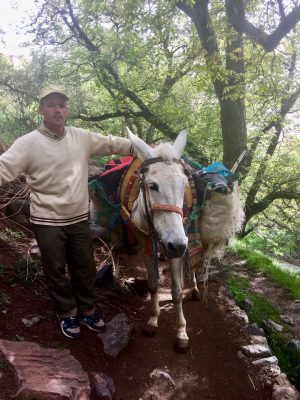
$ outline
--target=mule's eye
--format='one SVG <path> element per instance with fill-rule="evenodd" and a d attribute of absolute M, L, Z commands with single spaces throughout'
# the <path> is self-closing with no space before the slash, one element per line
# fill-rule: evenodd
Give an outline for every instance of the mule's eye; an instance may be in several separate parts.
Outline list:
<path fill-rule="evenodd" d="M 158 188 L 158 184 L 154 182 L 150 182 L 148 185 L 148 187 L 149 189 L 157 192 L 159 191 Z"/>

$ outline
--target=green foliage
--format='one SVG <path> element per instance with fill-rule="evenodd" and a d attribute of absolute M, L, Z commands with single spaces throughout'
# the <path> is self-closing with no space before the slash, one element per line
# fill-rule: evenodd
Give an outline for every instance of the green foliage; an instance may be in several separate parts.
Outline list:
<path fill-rule="evenodd" d="M 15 340 L 19 342 L 22 342 L 26 340 L 24 336 L 19 335 L 15 335 Z"/>
<path fill-rule="evenodd" d="M 238 255 L 247 261 L 247 265 L 257 271 L 263 272 L 266 276 L 286 290 L 289 296 L 295 299 L 300 299 L 300 272 L 296 273 L 281 269 L 272 259 L 258 252 L 254 252 L 246 248 L 241 242 L 235 245 L 235 250 Z"/>
<path fill-rule="evenodd" d="M 247 249 L 255 251 L 260 251 L 265 254 L 267 254 L 271 257 L 288 257 L 292 261 L 294 258 L 295 263 L 299 262 L 300 256 L 300 243 L 298 237 L 296 237 L 296 232 L 288 232 L 275 226 L 272 229 L 262 226 L 258 227 L 244 238 L 243 241 Z"/>
<path fill-rule="evenodd" d="M 25 237 L 24 233 L 20 231 L 16 230 L 13 230 L 8 228 L 4 228 L 4 229 L 0 231 L 0 240 L 2 240 L 8 242 L 12 240 L 23 238 Z"/>
<path fill-rule="evenodd" d="M 248 316 L 250 321 L 254 323 L 254 322 L 260 325 L 263 320 L 271 319 L 276 322 L 281 323 L 280 315 L 279 311 L 266 299 L 262 296 L 254 293 L 250 290 L 248 279 L 244 278 L 235 277 L 231 276 L 228 283 L 230 291 L 233 295 L 237 304 L 242 308 L 244 300 L 249 299 L 253 306 Z"/>
<path fill-rule="evenodd" d="M 0 277 L 1 279 L 4 275 L 6 268 L 6 266 L 1 264 L 0 265 Z"/>
<path fill-rule="evenodd" d="M 36 400 L 35 398 L 29 395 L 20 395 L 16 397 L 16 400 Z"/>
<path fill-rule="evenodd" d="M 18 279 L 25 282 L 30 286 L 32 286 L 38 275 L 41 269 L 41 265 L 40 260 L 30 260 L 30 261 L 24 258 L 23 258 L 18 262 L 17 267 L 17 273 Z"/>
<path fill-rule="evenodd" d="M 4 369 L 8 368 L 9 364 L 5 361 L 0 361 L 0 370 L 4 370 Z"/>
<path fill-rule="evenodd" d="M 4 293 L 0 292 L 0 305 L 9 305 L 11 302 L 11 300 L 9 296 L 8 296 Z"/>
<path fill-rule="evenodd" d="M 17 69 L 1 58 L 0 81 L 0 139 L 9 144 L 18 136 L 35 128 L 41 122 L 37 112 L 37 97 L 41 87 L 48 83 L 64 84 L 70 95 L 70 111 L 68 124 L 75 125 L 105 134 L 127 135 L 124 127 L 128 126 L 149 143 L 172 138 L 183 128 L 187 128 L 189 135 L 187 151 L 195 160 L 204 156 L 211 162 L 222 159 L 224 147 L 234 159 L 236 147 L 242 142 L 246 147 L 246 137 L 242 138 L 237 122 L 248 129 L 248 156 L 251 162 L 242 187 L 243 196 L 246 200 L 254 185 L 255 192 L 246 211 L 255 210 L 249 219 L 246 231 L 265 229 L 263 237 L 279 256 L 287 254 L 299 258 L 299 191 L 296 187 L 300 169 L 299 112 L 298 84 L 299 80 L 299 60 L 294 58 L 299 50 L 299 24 L 280 42 L 279 51 L 267 52 L 246 35 L 241 39 L 229 24 L 224 2 L 217 0 L 208 1 L 208 22 L 200 11 L 196 18 L 204 18 L 200 25 L 209 28 L 209 37 L 200 39 L 194 22 L 178 8 L 176 2 L 134 0 L 102 2 L 80 0 L 70 3 L 78 25 L 74 27 L 68 8 L 54 0 L 37 0 L 38 14 L 25 24 L 31 31 L 30 41 L 31 57 Z M 277 10 L 273 2 L 246 1 L 246 17 L 265 31 L 274 31 L 278 22 Z M 229 130 L 225 131 L 224 124 L 229 119 Z M 26 39 L 26 31 L 18 26 Z M 193 6 L 194 2 L 188 0 L 187 5 Z M 240 72 L 234 68 L 240 63 Z M 288 101 L 295 98 L 292 106 Z M 228 142 L 231 132 L 235 132 Z M 258 173 L 263 164 L 264 170 Z M 235 107 L 238 101 L 241 107 Z"/>
<path fill-rule="evenodd" d="M 286 345 L 286 341 L 279 333 L 273 332 L 268 337 L 268 342 L 273 353 L 277 358 L 279 360 L 279 364 L 281 368 L 287 375 L 290 381 L 300 390 L 300 352 L 292 352 L 287 349 Z"/>

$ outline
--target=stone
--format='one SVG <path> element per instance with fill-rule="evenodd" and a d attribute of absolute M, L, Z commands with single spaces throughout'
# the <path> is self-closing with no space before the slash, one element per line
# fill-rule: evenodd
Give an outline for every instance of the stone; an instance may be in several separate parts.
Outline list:
<path fill-rule="evenodd" d="M 273 388 L 272 399 L 273 400 L 298 400 L 298 394 L 295 389 L 294 389 L 290 386 L 283 386 L 283 387 L 274 385 L 276 386 Z"/>
<path fill-rule="evenodd" d="M 242 303 L 241 306 L 241 307 L 247 314 L 248 316 L 250 313 L 253 308 L 253 304 L 249 299 L 245 298 Z"/>
<path fill-rule="evenodd" d="M 29 252 L 31 256 L 41 257 L 40 249 L 39 248 L 36 240 L 34 239 L 30 241 L 30 243 Z"/>
<path fill-rule="evenodd" d="M 267 338 L 264 336 L 252 335 L 251 334 L 250 339 L 251 344 L 267 344 Z"/>
<path fill-rule="evenodd" d="M 281 375 L 276 376 L 275 380 L 274 378 L 274 383 L 278 385 L 279 386 L 287 386 L 289 385 L 289 381 L 286 374 L 284 373 L 279 374 Z"/>
<path fill-rule="evenodd" d="M 266 357 L 271 355 L 271 352 L 268 346 L 258 344 L 254 344 L 252 345 L 246 345 L 241 347 L 242 352 L 249 357 Z"/>
<path fill-rule="evenodd" d="M 79 363 L 71 354 L 69 350 L 62 350 L 43 348 L 35 343 L 0 340 L 0 350 L 13 368 L 17 384 L 15 397 L 31 397 L 35 399 L 60 400 L 89 400 L 91 391 L 88 375 L 84 372 Z"/>
<path fill-rule="evenodd" d="M 295 322 L 294 317 L 289 315 L 281 314 L 280 316 L 281 320 L 290 325 L 291 326 L 295 326 Z"/>
<path fill-rule="evenodd" d="M 254 360 L 252 363 L 253 365 L 258 366 L 277 365 L 278 365 L 278 359 L 274 356 L 270 356 L 272 357 L 263 358 L 257 359 L 259 360 Z"/>
<path fill-rule="evenodd" d="M 268 332 L 283 332 L 283 326 L 276 323 L 273 320 L 269 319 L 267 321 L 263 321 L 263 328 Z"/>
<path fill-rule="evenodd" d="M 286 350 L 291 353 L 300 353 L 300 340 L 295 339 L 291 339 L 286 345 Z"/>
<path fill-rule="evenodd" d="M 175 382 L 167 372 L 158 369 L 155 369 L 150 373 L 150 377 L 153 379 L 161 379 L 166 381 L 170 384 L 175 387 Z"/>
<path fill-rule="evenodd" d="M 230 294 L 228 290 L 225 286 L 221 286 L 218 291 L 218 296 L 221 300 L 225 300 L 230 297 Z"/>
<path fill-rule="evenodd" d="M 255 323 L 247 325 L 244 331 L 250 335 L 264 336 L 264 330 L 256 325 L 258 324 Z"/>
<path fill-rule="evenodd" d="M 238 307 L 239 306 L 235 306 L 237 305 L 231 307 L 231 311 L 232 315 L 242 322 L 242 323 L 247 324 L 249 323 L 249 321 L 247 313 L 243 310 Z"/>
<path fill-rule="evenodd" d="M 106 328 L 104 332 L 97 335 L 101 340 L 103 342 L 105 354 L 109 355 L 113 357 L 117 357 L 120 352 L 126 347 L 130 339 L 132 328 L 128 320 L 127 316 L 123 313 L 118 313 L 112 320 L 106 324 Z"/>
<path fill-rule="evenodd" d="M 263 367 L 262 367 L 259 372 L 259 376 L 264 380 L 263 378 L 266 377 L 268 377 L 272 383 L 272 380 L 281 374 L 281 371 L 279 366 L 277 365 L 267 365 Z"/>
<path fill-rule="evenodd" d="M 21 320 L 23 324 L 27 327 L 31 327 L 37 324 L 41 319 L 41 317 L 37 316 L 35 316 L 30 319 L 22 318 L 22 320 Z"/>
<path fill-rule="evenodd" d="M 92 377 L 92 382 L 95 394 L 97 400 L 113 400 L 115 397 L 115 387 L 112 378 L 111 378 L 103 373 L 97 373 L 99 374 L 94 374 Z"/>

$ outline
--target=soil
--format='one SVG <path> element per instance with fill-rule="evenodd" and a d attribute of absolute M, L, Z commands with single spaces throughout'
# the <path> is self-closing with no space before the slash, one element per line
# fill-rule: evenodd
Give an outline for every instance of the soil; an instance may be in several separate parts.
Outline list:
<path fill-rule="evenodd" d="M 131 321 L 133 328 L 132 340 L 116 359 L 105 355 L 101 341 L 92 331 L 84 330 L 81 341 L 72 341 L 61 334 L 51 300 L 48 296 L 41 269 L 24 271 L 28 273 L 20 277 L 20 259 L 26 257 L 31 245 L 31 237 L 12 240 L 8 245 L 6 241 L 0 241 L 0 338 L 8 340 L 23 340 L 35 342 L 45 347 L 68 348 L 73 356 L 77 359 L 88 374 L 103 372 L 112 378 L 116 389 L 116 400 L 160 399 L 215 400 L 271 400 L 271 389 L 260 377 L 258 370 L 254 368 L 248 360 L 241 359 L 238 355 L 241 345 L 249 344 L 249 337 L 244 334 L 241 322 L 224 307 L 220 307 L 218 293 L 220 286 L 224 285 L 224 279 L 219 277 L 209 280 L 205 299 L 198 302 L 191 301 L 189 289 L 185 289 L 183 306 L 190 340 L 190 348 L 186 354 L 177 353 L 174 349 L 175 330 L 174 325 L 174 314 L 171 298 L 168 271 L 163 269 L 161 273 L 161 313 L 159 329 L 155 337 L 144 337 L 141 332 L 149 313 L 149 297 L 146 287 L 145 272 L 138 256 L 124 254 L 118 261 L 121 286 L 117 288 L 98 288 L 99 307 L 103 313 L 105 321 L 109 321 L 116 313 L 124 312 Z M 12 399 L 16 390 L 13 372 L 1 355 L 0 360 L 0 400 Z M 176 384 L 176 390 L 172 397 L 160 387 L 154 387 L 150 375 L 155 368 L 168 372 Z M 32 327 L 25 327 L 22 318 L 30 319 L 34 316 L 42 317 L 41 321 Z M 95 242 L 95 256 L 101 264 L 103 248 L 101 242 Z M 92 400 L 96 397 L 92 394 Z"/>

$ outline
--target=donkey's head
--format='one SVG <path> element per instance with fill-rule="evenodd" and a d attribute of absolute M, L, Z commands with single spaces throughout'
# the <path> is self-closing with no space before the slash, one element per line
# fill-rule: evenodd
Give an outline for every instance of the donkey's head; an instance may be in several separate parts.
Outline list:
<path fill-rule="evenodd" d="M 129 137 L 134 148 L 143 162 L 141 169 L 141 178 L 142 180 L 141 189 L 133 207 L 131 217 L 134 223 L 150 233 L 151 235 L 155 235 L 162 245 L 168 258 L 178 258 L 182 256 L 186 250 L 188 242 L 183 223 L 182 212 L 185 188 L 188 183 L 188 180 L 179 161 L 186 144 L 186 131 L 181 131 L 175 140 L 174 144 L 166 143 L 161 144 L 153 148 L 148 145 L 142 140 L 129 131 Z"/>

